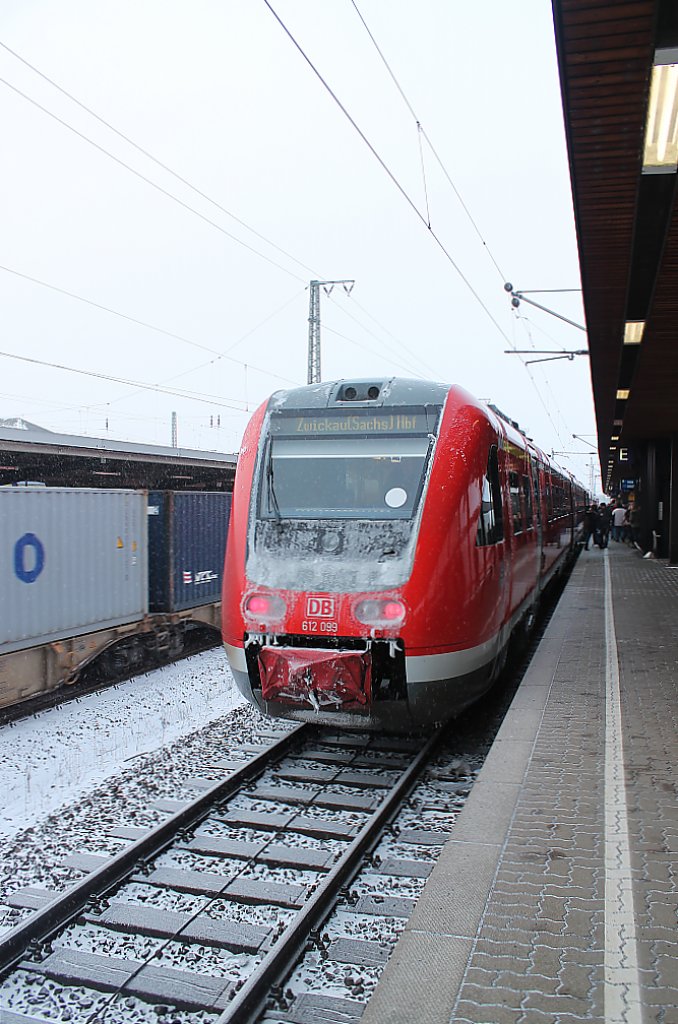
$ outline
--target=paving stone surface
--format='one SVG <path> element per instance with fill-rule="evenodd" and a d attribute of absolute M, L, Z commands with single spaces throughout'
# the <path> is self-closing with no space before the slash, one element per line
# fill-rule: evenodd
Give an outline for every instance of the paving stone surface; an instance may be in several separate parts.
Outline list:
<path fill-rule="evenodd" d="M 678 1021 L 678 777 L 676 772 L 678 739 L 678 570 L 666 568 L 665 562 L 628 557 L 611 557 L 615 621 L 619 651 L 626 774 L 641 993 L 646 1006 L 645 1020 L 659 1024 Z"/>
<path fill-rule="evenodd" d="M 363 1024 L 544 1024 L 602 1023 L 606 1020 L 605 944 L 605 770 L 606 710 L 605 559 L 597 549 L 582 554 L 488 758 L 363 1017 Z M 621 713 L 632 882 L 643 1024 L 678 1024 L 678 782 L 675 769 L 678 744 L 678 572 L 615 543 L 608 552 L 620 675 Z M 621 996 L 624 1020 L 639 1020 L 625 993 Z"/>

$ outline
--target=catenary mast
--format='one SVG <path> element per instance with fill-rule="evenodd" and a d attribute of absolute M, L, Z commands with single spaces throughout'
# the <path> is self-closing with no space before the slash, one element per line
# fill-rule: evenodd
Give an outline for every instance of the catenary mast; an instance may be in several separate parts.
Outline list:
<path fill-rule="evenodd" d="M 320 326 L 320 287 L 323 287 L 328 296 L 336 285 L 342 285 L 347 295 L 349 295 L 354 285 L 354 280 L 343 280 L 323 281 L 313 280 L 310 282 L 309 313 L 308 368 L 307 383 L 319 383 L 321 379 Z"/>

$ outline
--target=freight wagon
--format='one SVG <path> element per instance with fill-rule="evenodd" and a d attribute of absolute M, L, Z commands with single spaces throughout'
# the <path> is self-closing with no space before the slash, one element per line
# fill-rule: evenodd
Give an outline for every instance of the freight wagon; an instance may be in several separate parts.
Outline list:
<path fill-rule="evenodd" d="M 12 706 L 39 693 L 78 681 L 84 671 L 96 670 L 102 677 L 118 677 L 178 657 L 192 632 L 211 628 L 217 640 L 220 621 L 220 595 L 231 495 L 221 492 L 170 492 L 30 487 L 0 489 L 0 708 Z"/>

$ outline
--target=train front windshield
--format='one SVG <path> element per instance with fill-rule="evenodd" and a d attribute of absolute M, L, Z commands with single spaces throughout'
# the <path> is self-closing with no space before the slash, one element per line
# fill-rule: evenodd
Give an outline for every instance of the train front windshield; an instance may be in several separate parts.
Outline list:
<path fill-rule="evenodd" d="M 266 519 L 410 519 L 415 513 L 423 485 L 430 442 L 429 436 L 385 436 L 291 437 L 272 434 L 265 456 L 261 487 L 260 516 Z"/>

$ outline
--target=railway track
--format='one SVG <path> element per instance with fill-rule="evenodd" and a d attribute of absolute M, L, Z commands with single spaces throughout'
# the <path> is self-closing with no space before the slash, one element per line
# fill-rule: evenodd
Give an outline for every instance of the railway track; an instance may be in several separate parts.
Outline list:
<path fill-rule="evenodd" d="M 440 732 L 425 742 L 365 735 L 339 735 L 311 726 L 299 726 L 273 745 L 240 764 L 223 766 L 230 773 L 146 834 L 133 839 L 129 846 L 100 865 L 83 857 L 80 866 L 93 868 L 81 880 L 54 898 L 32 888 L 11 895 L 12 906 L 36 909 L 0 943 L 0 1021 L 29 1023 L 46 1020 L 89 1021 L 144 1019 L 144 1007 L 153 1008 L 152 1020 L 254 1021 L 296 962 L 362 864 L 419 779 L 441 739 Z M 375 894 L 359 899 L 356 912 L 404 914 L 398 898 Z M 443 830 L 414 830 L 399 837 L 401 844 L 440 846 L 447 836 Z M 340 958 L 370 956 L 370 942 L 345 939 L 334 951 Z M 387 865 L 389 873 L 426 875 L 431 865 L 415 859 Z M 292 1019 L 283 1010 L 275 1019 Z M 204 958 L 213 966 L 204 971 Z"/>
<path fill-rule="evenodd" d="M 71 855 L 67 863 L 88 873 L 59 896 L 31 888 L 12 892 L 5 901 L 13 907 L 35 910 L 0 941 L 0 1024 L 198 1024 L 243 1024 L 259 1020 L 271 1024 L 311 1024 L 322 1021 L 358 1022 L 378 976 L 447 837 L 555 605 L 558 587 L 543 608 L 537 629 L 489 699 L 430 741 L 341 733 L 306 725 L 293 728 L 265 749 L 254 744 L 210 767 L 223 773 L 219 782 L 205 780 L 198 799 L 183 803 L 163 798 L 154 806 L 170 815 L 160 826 L 145 830 L 123 826 L 111 832 L 131 844 L 111 858 Z"/>

